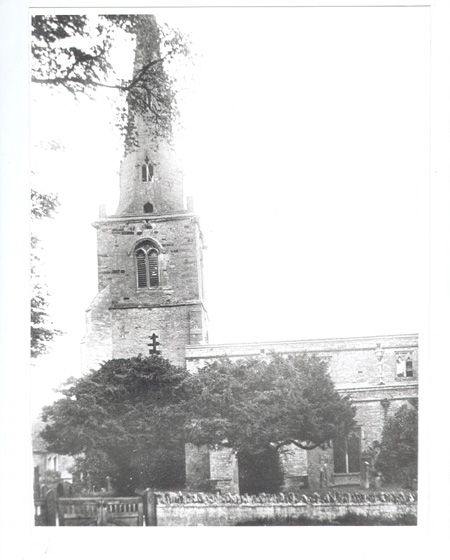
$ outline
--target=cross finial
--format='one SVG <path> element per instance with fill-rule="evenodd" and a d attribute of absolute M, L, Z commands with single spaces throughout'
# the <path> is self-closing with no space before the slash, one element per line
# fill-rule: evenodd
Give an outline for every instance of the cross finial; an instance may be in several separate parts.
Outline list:
<path fill-rule="evenodd" d="M 149 350 L 149 354 L 151 355 L 156 354 L 160 354 L 160 352 L 157 348 L 160 344 L 161 343 L 156 340 L 160 337 L 154 333 L 150 336 L 151 342 L 147 345 L 150 347 Z"/>

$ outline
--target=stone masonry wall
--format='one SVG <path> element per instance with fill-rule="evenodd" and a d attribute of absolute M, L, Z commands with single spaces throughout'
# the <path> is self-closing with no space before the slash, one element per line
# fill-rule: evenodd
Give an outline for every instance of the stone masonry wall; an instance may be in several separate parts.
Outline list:
<path fill-rule="evenodd" d="M 154 216 L 125 219 L 107 218 L 94 224 L 98 231 L 98 273 L 99 293 L 92 303 L 87 315 L 87 332 L 83 342 L 83 372 L 99 366 L 101 362 L 113 358 L 125 358 L 149 353 L 150 336 L 156 333 L 158 344 L 157 350 L 176 365 L 185 365 L 185 345 L 200 344 L 206 340 L 206 315 L 202 302 L 201 258 L 202 250 L 202 239 L 196 216 L 189 214 L 174 216 Z M 151 288 L 138 288 L 137 283 L 134 250 L 136 243 L 144 239 L 151 239 L 159 249 L 160 286 Z"/>
<path fill-rule="evenodd" d="M 286 355 L 303 352 L 313 353 L 327 360 L 330 374 L 339 392 L 349 396 L 356 408 L 356 421 L 361 431 L 361 449 L 364 450 L 376 440 L 380 441 L 385 420 L 401 406 L 418 395 L 418 335 L 399 335 L 357 338 L 312 340 L 269 343 L 253 343 L 241 344 L 189 346 L 186 350 L 186 365 L 192 373 L 207 363 L 224 356 L 236 360 L 248 357 L 267 359 L 271 352 L 277 352 Z M 306 477 L 309 488 L 332 487 L 360 483 L 360 474 L 334 474 L 333 450 L 329 449 L 316 449 L 305 454 L 294 452 L 281 459 L 285 475 L 285 489 L 299 490 L 303 486 Z M 410 378 L 397 376 L 396 359 L 398 355 L 412 356 L 414 376 Z"/>
<path fill-rule="evenodd" d="M 111 321 L 111 316 L 109 308 L 110 296 L 110 292 L 109 285 L 99 292 L 86 312 L 86 333 L 82 340 L 81 349 L 82 373 L 87 374 L 92 369 L 97 369 L 101 363 L 112 358 L 112 344 Z"/>
<path fill-rule="evenodd" d="M 285 474 L 283 486 L 282 488 L 283 492 L 290 491 L 295 491 L 307 486 L 308 466 L 308 460 L 307 451 L 299 448 L 293 445 L 283 447 L 280 453 L 280 459 L 283 470 Z"/>
<path fill-rule="evenodd" d="M 187 347 L 186 352 L 186 361 L 189 371 L 195 371 L 206 363 L 223 356 L 227 356 L 232 359 L 243 359 L 251 357 L 259 357 L 265 360 L 272 351 L 286 355 L 305 352 L 314 354 L 327 360 L 331 377 L 338 386 L 342 385 L 356 387 L 366 384 L 380 384 L 380 373 L 379 362 L 375 353 L 379 344 L 384 353 L 381 360 L 382 370 L 382 379 L 384 383 L 413 383 L 418 381 L 418 335 L 396 335 L 338 339 L 317 339 L 296 341 L 206 345 Z M 410 353 L 413 360 L 414 378 L 398 378 L 396 371 L 396 355 Z"/>
<path fill-rule="evenodd" d="M 235 454 L 228 448 L 222 448 L 210 451 L 210 479 L 213 489 L 223 492 L 239 493 L 239 483 L 238 462 Z"/>
<path fill-rule="evenodd" d="M 184 207 L 181 163 L 178 159 L 175 151 L 166 140 L 160 139 L 156 144 L 149 133 L 149 126 L 144 116 L 138 116 L 136 120 L 137 135 L 139 140 L 139 146 L 125 157 L 121 164 L 120 179 L 120 200 L 116 215 L 143 214 L 143 205 L 147 202 L 154 204 L 154 214 L 166 214 L 183 211 Z M 146 157 L 153 168 L 153 179 L 148 182 L 141 182 L 141 166 L 145 163 Z"/>
<path fill-rule="evenodd" d="M 149 351 L 150 337 L 153 333 L 157 335 L 159 344 L 157 348 L 161 355 L 176 365 L 184 366 L 184 346 L 190 342 L 191 315 L 202 313 L 201 305 L 188 305 L 169 306 L 157 307 L 111 308 L 111 314 L 113 358 L 124 358 L 136 356 L 139 354 L 148 355 Z M 193 336 L 199 336 L 194 331 Z"/>
<path fill-rule="evenodd" d="M 157 303 L 162 304 L 183 302 L 200 299 L 198 263 L 200 250 L 197 218 L 190 214 L 175 217 L 120 219 L 106 219 L 95 224 L 98 230 L 98 279 L 99 291 L 110 284 L 112 300 L 116 303 Z M 160 269 L 160 287 L 151 289 L 137 288 L 134 248 L 138 242 L 146 239 L 152 240 L 160 249 L 159 265 Z"/>
<path fill-rule="evenodd" d="M 193 491 L 210 490 L 210 451 L 208 446 L 196 446 L 192 444 L 185 444 L 186 471 L 187 491 Z"/>
<path fill-rule="evenodd" d="M 405 514 L 417 515 L 417 507 L 416 503 L 408 504 L 396 504 L 392 503 L 380 504 L 316 504 L 312 505 L 300 504 L 224 504 L 211 505 L 193 503 L 189 504 L 158 505 L 157 512 L 158 526 L 232 526 L 239 522 L 244 523 L 263 518 L 272 518 L 284 519 L 303 516 L 320 521 L 330 521 L 350 513 L 370 517 L 381 516 L 392 518 Z"/>

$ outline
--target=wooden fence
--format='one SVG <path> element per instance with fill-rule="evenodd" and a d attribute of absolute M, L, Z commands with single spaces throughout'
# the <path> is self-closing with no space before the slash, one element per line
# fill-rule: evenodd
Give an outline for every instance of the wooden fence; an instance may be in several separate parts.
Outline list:
<path fill-rule="evenodd" d="M 35 524 L 43 526 L 156 526 L 156 494 L 151 490 L 147 490 L 143 496 L 129 497 L 58 497 L 54 491 L 48 492 L 44 498 L 35 500 Z"/>

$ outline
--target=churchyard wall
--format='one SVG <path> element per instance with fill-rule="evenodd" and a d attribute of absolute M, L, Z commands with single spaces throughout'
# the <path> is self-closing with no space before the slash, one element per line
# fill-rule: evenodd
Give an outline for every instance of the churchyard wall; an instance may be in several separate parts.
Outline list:
<path fill-rule="evenodd" d="M 325 494 L 301 495 L 291 493 L 285 494 L 252 496 L 200 494 L 180 495 L 158 494 L 157 524 L 161 526 L 222 526 L 248 523 L 258 519 L 265 518 L 281 520 L 303 516 L 318 521 L 332 521 L 347 514 L 354 514 L 369 517 L 382 516 L 391 520 L 405 514 L 417 515 L 417 496 L 412 493 L 382 493 L 369 495 L 358 492 L 329 492 Z"/>

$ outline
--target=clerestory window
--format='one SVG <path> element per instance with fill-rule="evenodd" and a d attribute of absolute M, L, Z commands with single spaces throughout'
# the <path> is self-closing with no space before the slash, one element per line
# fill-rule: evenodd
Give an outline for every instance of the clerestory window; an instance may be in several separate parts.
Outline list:
<path fill-rule="evenodd" d="M 400 355 L 402 354 L 396 356 L 396 363 L 397 377 L 401 377 L 412 378 L 414 377 L 414 372 L 412 356 L 410 355 Z"/>
<path fill-rule="evenodd" d="M 138 245 L 135 251 L 137 279 L 137 288 L 146 288 L 157 287 L 160 285 L 159 274 L 159 252 L 155 246 L 149 241 L 145 241 Z"/>

